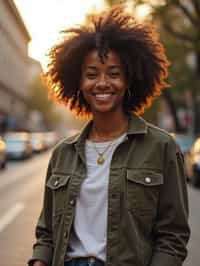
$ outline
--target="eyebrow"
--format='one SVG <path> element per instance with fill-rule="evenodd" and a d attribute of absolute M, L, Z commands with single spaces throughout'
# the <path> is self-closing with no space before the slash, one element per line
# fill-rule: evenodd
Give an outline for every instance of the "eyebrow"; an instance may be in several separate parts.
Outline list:
<path fill-rule="evenodd" d="M 89 69 L 96 70 L 97 67 L 90 65 L 85 68 Z"/>

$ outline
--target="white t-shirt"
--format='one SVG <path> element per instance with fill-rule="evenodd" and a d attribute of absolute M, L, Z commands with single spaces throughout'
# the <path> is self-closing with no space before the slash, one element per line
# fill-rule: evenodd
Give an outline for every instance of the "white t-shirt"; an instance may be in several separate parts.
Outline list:
<path fill-rule="evenodd" d="M 108 188 L 110 165 L 113 153 L 118 145 L 126 139 L 126 134 L 124 134 L 112 141 L 102 142 L 97 142 L 93 143 L 92 141 L 86 140 L 85 150 L 86 154 L 87 170 L 87 175 L 81 186 L 80 193 L 76 205 L 75 214 L 72 231 L 70 237 L 68 250 L 66 255 L 71 258 L 78 257 L 84 257 L 93 256 L 102 260 L 105 261 L 106 257 L 107 227 L 107 218 L 108 196 Z M 109 147 L 104 154 L 105 162 L 101 165 L 97 164 L 98 154 L 95 149 L 94 144 L 99 152 L 103 152 L 109 144 Z"/>

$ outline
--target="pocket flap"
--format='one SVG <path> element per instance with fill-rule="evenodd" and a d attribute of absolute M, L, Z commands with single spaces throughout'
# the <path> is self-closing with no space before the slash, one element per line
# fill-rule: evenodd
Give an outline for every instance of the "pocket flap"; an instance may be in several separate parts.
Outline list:
<path fill-rule="evenodd" d="M 161 173 L 155 172 L 154 170 L 146 169 L 127 169 L 127 174 L 126 176 L 129 181 L 141 184 L 147 186 L 152 186 L 159 185 L 163 184 L 163 174 Z"/>
<path fill-rule="evenodd" d="M 46 185 L 53 190 L 55 190 L 66 185 L 70 177 L 70 175 L 59 174 L 55 173 L 56 174 L 52 174 Z"/>

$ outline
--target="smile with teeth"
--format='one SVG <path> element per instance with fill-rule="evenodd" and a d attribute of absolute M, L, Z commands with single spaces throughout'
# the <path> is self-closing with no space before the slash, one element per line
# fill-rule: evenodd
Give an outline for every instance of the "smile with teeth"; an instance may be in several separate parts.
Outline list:
<path fill-rule="evenodd" d="M 95 98 L 98 99 L 108 99 L 111 95 L 112 97 L 112 93 L 104 93 L 100 94 L 95 94 Z"/>

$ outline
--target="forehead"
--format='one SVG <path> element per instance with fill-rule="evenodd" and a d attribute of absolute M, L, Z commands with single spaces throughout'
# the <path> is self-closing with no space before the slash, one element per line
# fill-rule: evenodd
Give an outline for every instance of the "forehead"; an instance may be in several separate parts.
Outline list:
<path fill-rule="evenodd" d="M 98 51 L 96 50 L 90 50 L 86 55 L 83 61 L 83 67 L 87 67 L 89 65 L 98 65 L 102 66 L 113 65 L 121 66 L 121 62 L 120 57 L 115 51 L 111 50 L 109 50 L 108 54 L 107 52 L 107 56 L 103 59 L 103 63 L 101 60 L 98 54 Z"/>

